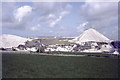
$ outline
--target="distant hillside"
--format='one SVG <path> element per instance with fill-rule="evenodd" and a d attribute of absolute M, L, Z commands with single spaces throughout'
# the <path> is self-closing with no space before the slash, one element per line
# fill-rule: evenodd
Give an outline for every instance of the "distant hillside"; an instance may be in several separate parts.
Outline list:
<path fill-rule="evenodd" d="M 26 42 L 26 46 L 33 46 L 36 45 L 40 43 L 40 44 L 44 44 L 45 45 L 65 44 L 65 45 L 72 44 L 70 42 L 67 41 L 70 40 L 70 38 L 69 39 L 68 38 L 39 38 L 39 39 L 35 39 L 31 41 Z M 72 38 L 71 39 L 72 39 Z"/>

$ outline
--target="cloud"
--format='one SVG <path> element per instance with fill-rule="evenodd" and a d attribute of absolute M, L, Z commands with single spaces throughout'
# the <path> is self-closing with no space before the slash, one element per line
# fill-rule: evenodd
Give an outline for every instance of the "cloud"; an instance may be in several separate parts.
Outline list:
<path fill-rule="evenodd" d="M 112 16 L 116 16 L 117 13 L 114 11 L 117 11 L 118 4 L 117 6 L 118 3 L 112 2 L 113 3 L 109 2 L 86 2 L 85 4 L 81 6 L 81 10 L 83 10 L 81 12 L 84 17 L 86 17 L 87 20 L 98 20 L 99 19 L 100 20 L 104 18 L 104 20 L 107 16 L 109 19 L 110 16 L 114 17 Z"/>
<path fill-rule="evenodd" d="M 32 27 L 30 28 L 32 31 L 36 31 L 38 29 L 36 27 Z"/>
<path fill-rule="evenodd" d="M 15 19 L 19 21 L 20 22 L 24 16 L 28 15 L 32 10 L 32 7 L 30 6 L 21 6 L 23 7 L 19 7 L 14 13 L 14 15 Z"/>
<path fill-rule="evenodd" d="M 35 25 L 37 26 L 30 27 L 30 30 L 33 31 L 39 31 L 41 26 L 40 25 L 40 24 Z"/>
<path fill-rule="evenodd" d="M 118 3 L 116 2 L 85 2 L 84 4 L 80 6 L 80 12 L 81 16 L 83 16 L 85 20 L 89 23 L 89 26 L 86 27 L 88 28 L 92 27 L 91 26 L 96 29 L 100 32 L 107 36 L 107 37 L 112 39 L 114 38 L 110 36 L 112 35 L 108 35 L 112 32 L 110 31 L 113 31 L 114 29 L 115 33 L 114 35 L 112 34 L 113 37 L 115 34 L 117 39 L 117 32 L 116 28 L 118 23 L 117 24 L 118 13 L 118 9 L 117 11 L 118 7 Z"/>
<path fill-rule="evenodd" d="M 18 30 L 31 28 L 30 26 L 39 24 L 44 27 L 56 27 L 54 26 L 59 25 L 58 23 L 68 14 L 69 14 L 72 7 L 72 6 L 67 3 L 47 2 L 33 2 L 32 5 L 25 4 L 19 3 L 19 5 L 16 3 L 15 2 L 11 3 L 7 2 L 9 3 L 3 3 L 2 8 L 3 8 L 2 15 L 3 13 L 2 17 L 2 21 L 3 27 L 11 29 L 16 29 Z M 33 26 L 35 27 L 32 29 L 33 30 L 37 29 L 35 28 L 37 26 Z"/>
<path fill-rule="evenodd" d="M 55 16 L 51 15 L 51 18 L 53 18 L 53 20 L 49 22 L 49 27 L 54 27 L 57 23 L 58 25 L 59 20 L 60 22 L 61 20 L 65 15 L 69 14 L 69 11 L 63 11 L 59 14 L 58 18 L 55 18 Z"/>
<path fill-rule="evenodd" d="M 54 14 L 50 14 L 49 13 L 48 18 L 55 18 L 55 15 Z"/>
<path fill-rule="evenodd" d="M 88 22 L 85 22 L 81 24 L 77 27 L 76 26 L 77 32 L 83 32 L 88 24 Z"/>
<path fill-rule="evenodd" d="M 39 21 L 42 22 L 44 22 L 42 23 L 49 26 L 47 27 L 55 27 L 66 15 L 70 13 L 72 6 L 68 4 L 63 3 L 59 3 L 51 2 L 49 3 L 41 3 L 43 4 L 39 3 L 35 3 L 34 5 L 34 9 L 36 13 L 34 14 L 39 14 L 40 16 L 39 17 Z M 42 8 L 42 13 L 41 11 Z"/>
<path fill-rule="evenodd" d="M 85 2 L 118 2 L 120 0 L 85 0 Z"/>
<path fill-rule="evenodd" d="M 27 11 L 25 6 L 25 10 L 24 11 L 24 6 L 20 6 L 16 4 L 18 3 L 12 2 L 13 3 L 5 2 L 5 3 L 1 3 L 3 4 L 2 7 L 2 26 L 3 28 L 7 28 L 13 30 L 22 30 L 20 29 L 24 30 L 23 29 L 25 30 L 27 26 L 28 28 L 29 23 L 31 20 L 29 16 L 31 15 L 27 14 L 26 10 Z"/>
<path fill-rule="evenodd" d="M 56 20 L 51 22 L 50 25 L 50 27 L 54 27 L 62 18 L 62 16 L 59 16 Z"/>
<path fill-rule="evenodd" d="M 66 15 L 70 13 L 68 11 L 65 11 L 61 12 L 59 16 L 57 17 L 59 18 L 56 18 L 55 17 L 56 16 L 52 16 L 50 17 L 55 19 L 49 22 L 49 27 L 53 27 L 57 24 L 58 24 L 59 21 L 61 21 L 61 19 Z"/>

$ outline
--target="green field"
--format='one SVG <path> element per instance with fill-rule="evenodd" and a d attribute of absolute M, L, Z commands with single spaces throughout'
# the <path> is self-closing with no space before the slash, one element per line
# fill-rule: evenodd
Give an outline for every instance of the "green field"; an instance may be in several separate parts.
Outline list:
<path fill-rule="evenodd" d="M 2 58 L 3 78 L 117 78 L 118 76 L 118 59 L 110 58 L 103 58 L 87 57 L 73 57 L 55 56 L 47 56 L 28 54 L 4 54 L 3 53 Z"/>

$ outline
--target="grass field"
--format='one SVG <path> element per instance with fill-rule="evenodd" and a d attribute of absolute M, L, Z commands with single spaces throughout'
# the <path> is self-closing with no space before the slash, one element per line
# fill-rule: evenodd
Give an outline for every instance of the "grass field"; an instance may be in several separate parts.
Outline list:
<path fill-rule="evenodd" d="M 118 59 L 108 58 L 104 58 L 86 57 L 74 57 L 56 56 L 47 56 L 27 54 L 3 54 L 2 57 L 2 62 L 3 74 L 3 78 L 117 78 L 118 76 Z"/>

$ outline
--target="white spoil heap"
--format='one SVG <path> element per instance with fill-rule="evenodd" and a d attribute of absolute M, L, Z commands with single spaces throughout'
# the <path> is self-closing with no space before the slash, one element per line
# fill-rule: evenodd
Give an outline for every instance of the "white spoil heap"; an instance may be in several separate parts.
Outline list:
<path fill-rule="evenodd" d="M 91 28 L 83 32 L 80 36 L 75 38 L 74 40 L 73 38 L 73 42 L 79 43 L 82 42 L 87 42 L 91 41 L 98 42 L 105 42 L 110 40 L 102 34 L 95 30 L 96 29 Z"/>
<path fill-rule="evenodd" d="M 23 43 L 27 41 L 27 40 L 31 40 L 26 38 L 25 38 L 13 35 L 5 34 L 1 35 L 0 36 L 0 48 L 3 48 L 1 47 L 5 48 L 9 48 L 16 47 L 21 44 L 25 44 Z"/>

